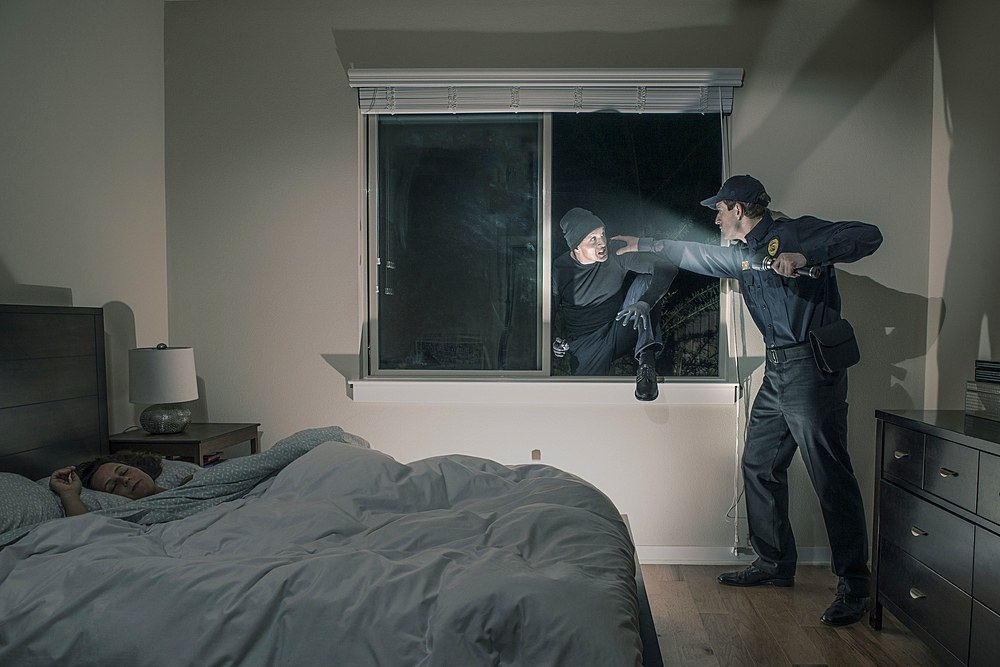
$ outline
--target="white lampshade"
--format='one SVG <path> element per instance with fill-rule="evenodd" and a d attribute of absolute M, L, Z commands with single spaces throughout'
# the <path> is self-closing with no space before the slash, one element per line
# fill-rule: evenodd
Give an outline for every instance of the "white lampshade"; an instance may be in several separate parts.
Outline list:
<path fill-rule="evenodd" d="M 129 402 L 142 404 L 177 403 L 199 399 L 193 348 L 163 346 L 154 348 L 139 348 L 129 350 Z"/>

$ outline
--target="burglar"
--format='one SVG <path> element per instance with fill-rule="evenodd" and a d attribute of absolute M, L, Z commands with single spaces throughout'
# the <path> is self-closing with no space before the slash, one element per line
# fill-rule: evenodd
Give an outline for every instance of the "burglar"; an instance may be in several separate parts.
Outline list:
<path fill-rule="evenodd" d="M 608 375 L 612 361 L 632 351 L 639 364 L 637 375 L 635 395 L 638 400 L 653 401 L 658 395 L 655 360 L 662 348 L 659 301 L 679 271 L 674 264 L 646 252 L 621 257 L 609 254 L 604 224 L 595 214 L 581 208 L 573 208 L 562 217 L 560 226 L 570 250 L 553 261 L 552 269 L 552 300 L 554 308 L 562 311 L 566 338 L 559 336 L 553 341 L 553 353 L 560 358 L 569 350 L 579 363 L 573 373 L 579 375 Z M 626 290 L 627 279 L 631 273 L 634 279 Z"/>
<path fill-rule="evenodd" d="M 717 211 L 716 220 L 724 239 L 737 242 L 726 247 L 695 243 L 616 237 L 627 244 L 617 252 L 652 251 L 685 269 L 704 275 L 738 280 L 746 305 L 766 344 L 766 372 L 751 409 L 742 461 L 750 541 L 758 558 L 746 569 L 718 576 L 719 583 L 731 586 L 793 586 L 797 554 L 788 514 L 787 470 L 798 448 L 820 502 L 832 552 L 832 569 L 839 578 L 836 598 L 820 619 L 826 624 L 838 626 L 857 622 L 867 609 L 869 592 L 868 545 L 864 507 L 847 448 L 847 368 L 860 358 L 853 330 L 841 316 L 841 301 L 833 263 L 855 261 L 873 253 L 883 241 L 878 227 L 860 222 L 828 222 L 809 216 L 793 219 L 774 219 L 768 207 L 771 201 L 761 182 L 747 175 L 728 178 L 716 195 L 700 203 Z M 820 267 L 810 278 L 807 267 Z"/>

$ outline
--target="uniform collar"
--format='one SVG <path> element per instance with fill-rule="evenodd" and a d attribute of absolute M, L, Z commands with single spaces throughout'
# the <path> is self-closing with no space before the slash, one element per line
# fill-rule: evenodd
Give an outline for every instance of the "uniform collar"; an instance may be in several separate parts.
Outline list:
<path fill-rule="evenodd" d="M 771 229 L 774 223 L 774 221 L 769 210 L 765 215 L 746 235 L 746 241 L 747 245 L 751 250 L 755 250 L 762 245 L 766 243 L 766 239 L 771 235 Z"/>

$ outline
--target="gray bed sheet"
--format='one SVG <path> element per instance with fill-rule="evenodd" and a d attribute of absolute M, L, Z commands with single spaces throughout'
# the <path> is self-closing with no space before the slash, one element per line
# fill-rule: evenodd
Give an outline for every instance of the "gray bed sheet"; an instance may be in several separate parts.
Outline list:
<path fill-rule="evenodd" d="M 141 500 L 118 509 L 45 522 L 0 550 L 0 665 L 307 665 L 459 667 L 477 665 L 614 667 L 642 665 L 633 548 L 620 514 L 606 495 L 573 475 L 545 465 L 507 466 L 485 459 L 455 455 L 403 464 L 376 450 L 316 437 L 323 429 L 284 441 L 233 472 L 220 464 L 184 487 L 156 495 L 155 508 Z"/>

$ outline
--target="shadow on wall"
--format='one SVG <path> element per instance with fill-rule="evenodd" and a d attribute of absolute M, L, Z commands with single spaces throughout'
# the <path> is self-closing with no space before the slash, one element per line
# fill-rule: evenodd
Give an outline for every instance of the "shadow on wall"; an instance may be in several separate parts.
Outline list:
<path fill-rule="evenodd" d="M 974 377 L 974 363 L 977 358 L 1000 359 L 1000 268 L 995 249 L 997 218 L 993 204 L 1000 185 L 1000 125 L 996 121 L 996 94 L 992 86 L 984 86 L 982 75 L 1000 62 L 1000 43 L 995 39 L 994 28 L 1000 20 L 1000 3 L 950 3 L 936 12 L 935 32 L 938 44 L 946 117 L 949 124 L 951 147 L 948 166 L 948 191 L 952 215 L 951 238 L 935 238 L 935 223 L 947 225 L 948 221 L 932 221 L 932 253 L 949 248 L 942 295 L 949 308 L 941 332 L 937 354 L 938 382 L 936 409 L 960 409 L 964 407 L 965 383 Z"/>
<path fill-rule="evenodd" d="M 685 26 L 672 29 L 632 33 L 614 33 L 587 31 L 555 33 L 505 33 L 478 31 L 333 30 L 337 52 L 345 72 L 351 68 L 540 68 L 733 67 L 731 53 L 717 48 L 720 25 Z M 780 3 L 751 1 L 735 4 L 727 16 L 719 18 L 727 25 L 738 25 L 743 34 L 766 34 Z M 741 47 L 740 66 L 751 70 L 759 54 L 762 40 L 747 40 Z"/>
<path fill-rule="evenodd" d="M 783 183 L 793 182 L 796 170 L 843 122 L 872 89 L 884 81 L 885 76 L 917 41 L 926 38 L 931 21 L 930 6 L 915 6 L 911 3 L 887 2 L 857 2 L 822 42 L 816 43 L 791 82 L 769 112 L 768 120 L 733 148 L 734 155 L 750 156 L 752 173 L 767 174 L 767 181 Z M 789 132 L 788 128 L 801 125 L 802 99 L 811 99 L 808 134 Z"/>
<path fill-rule="evenodd" d="M 128 350 L 136 346 L 136 332 L 134 311 L 126 304 L 114 300 L 103 305 L 105 335 L 109 414 L 109 427 L 111 433 L 118 433 L 130 425 L 138 423 L 138 412 L 135 407 L 129 403 L 128 368 Z"/>
<path fill-rule="evenodd" d="M 17 284 L 5 266 L 0 265 L 0 303 L 9 304 L 59 306 L 73 306 L 72 292 L 70 288 Z"/>
<path fill-rule="evenodd" d="M 884 286 L 867 277 L 851 274 L 838 267 L 837 278 L 843 300 L 843 315 L 854 327 L 862 353 L 861 362 L 850 370 L 850 386 L 855 402 L 861 403 L 862 411 L 850 410 L 851 417 L 865 420 L 865 424 L 874 420 L 874 409 L 918 409 L 922 407 L 923 396 L 910 396 L 904 384 L 909 372 L 907 365 L 922 368 L 928 347 L 928 337 L 926 327 L 929 300 L 923 296 L 901 292 Z"/>

